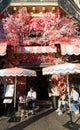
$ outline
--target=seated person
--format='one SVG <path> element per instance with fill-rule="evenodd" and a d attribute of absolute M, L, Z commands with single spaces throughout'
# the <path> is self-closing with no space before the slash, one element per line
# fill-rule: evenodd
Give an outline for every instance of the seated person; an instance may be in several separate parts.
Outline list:
<path fill-rule="evenodd" d="M 79 101 L 79 93 L 77 92 L 75 87 L 72 87 L 71 90 L 70 98 L 71 100 L 69 106 L 70 104 L 70 110 L 75 113 L 75 115 L 79 114 L 78 106 L 77 105 Z"/>
<path fill-rule="evenodd" d="M 21 95 L 19 98 L 19 102 L 22 102 L 23 101 L 23 97 Z"/>
<path fill-rule="evenodd" d="M 67 93 L 65 92 L 61 94 L 59 99 L 58 102 L 58 109 L 55 111 L 58 112 L 58 115 L 62 115 L 63 112 L 62 109 L 63 106 L 66 105 L 67 100 L 66 102 Z"/>
<path fill-rule="evenodd" d="M 37 96 L 36 91 L 34 91 L 33 87 L 31 87 L 27 94 L 27 99 L 26 99 L 28 104 L 28 108 L 31 110 L 35 108 L 36 104 L 36 100 Z"/>
<path fill-rule="evenodd" d="M 26 101 L 26 96 L 24 94 L 23 96 L 19 96 L 19 101 L 20 103 Z"/>

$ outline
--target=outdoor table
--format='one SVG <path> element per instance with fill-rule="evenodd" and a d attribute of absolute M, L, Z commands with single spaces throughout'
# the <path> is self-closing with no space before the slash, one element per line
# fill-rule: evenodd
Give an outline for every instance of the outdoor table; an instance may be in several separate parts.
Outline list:
<path fill-rule="evenodd" d="M 22 117 L 21 118 L 22 121 L 26 116 L 28 119 L 28 116 L 30 112 L 28 108 L 28 104 L 27 100 L 22 100 L 24 101 L 19 101 L 18 104 L 18 116 Z"/>
<path fill-rule="evenodd" d="M 18 115 L 21 116 L 22 110 L 24 114 L 26 107 L 26 101 L 19 101 L 18 104 Z"/>
<path fill-rule="evenodd" d="M 18 116 L 22 117 L 21 118 L 22 121 L 26 116 L 28 118 L 30 113 L 31 115 L 32 113 L 32 112 L 28 107 L 28 101 L 30 100 L 27 99 L 25 100 L 19 101 L 18 104 Z M 34 109 L 35 113 L 36 112 L 39 110 L 39 106 L 36 106 Z"/>

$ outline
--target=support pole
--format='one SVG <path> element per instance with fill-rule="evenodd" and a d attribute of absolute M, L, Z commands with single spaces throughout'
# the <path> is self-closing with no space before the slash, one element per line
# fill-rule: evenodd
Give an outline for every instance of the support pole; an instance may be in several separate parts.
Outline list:
<path fill-rule="evenodd" d="M 16 107 L 16 87 L 17 81 L 17 77 L 15 75 L 15 82 L 14 93 L 14 110 Z"/>
<path fill-rule="evenodd" d="M 67 73 L 67 83 L 68 91 L 67 89 L 68 93 L 68 98 L 69 104 L 70 116 L 70 120 L 71 124 L 73 124 L 72 115 L 70 102 L 71 102 L 70 96 L 70 92 L 69 79 L 69 73 Z"/>

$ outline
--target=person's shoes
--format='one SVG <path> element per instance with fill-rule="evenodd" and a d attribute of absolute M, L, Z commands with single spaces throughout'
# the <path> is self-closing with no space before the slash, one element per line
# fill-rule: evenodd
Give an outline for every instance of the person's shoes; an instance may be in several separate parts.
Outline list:
<path fill-rule="evenodd" d="M 79 114 L 79 110 L 78 109 L 75 113 L 75 115 L 78 115 Z"/>
<path fill-rule="evenodd" d="M 58 115 L 62 115 L 63 114 L 61 110 L 60 112 L 59 110 Z"/>
<path fill-rule="evenodd" d="M 33 116 L 34 112 L 33 109 L 31 113 Z"/>
<path fill-rule="evenodd" d="M 58 112 L 60 111 L 59 108 L 55 111 Z"/>
<path fill-rule="evenodd" d="M 51 104 L 50 109 L 53 109 L 52 105 Z"/>
<path fill-rule="evenodd" d="M 33 110 L 28 111 L 33 115 Z"/>

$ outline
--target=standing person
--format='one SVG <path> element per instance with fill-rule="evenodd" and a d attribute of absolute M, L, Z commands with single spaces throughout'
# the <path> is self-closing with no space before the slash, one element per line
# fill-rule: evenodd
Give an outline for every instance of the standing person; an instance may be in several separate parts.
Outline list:
<path fill-rule="evenodd" d="M 79 101 L 79 93 L 77 92 L 75 87 L 72 87 L 71 89 L 70 100 L 71 98 L 70 106 L 71 112 L 72 110 L 75 114 L 75 115 L 79 114 L 78 106 L 77 105 Z"/>
<path fill-rule="evenodd" d="M 62 113 L 62 105 L 63 107 L 66 103 L 67 89 L 67 87 L 65 83 L 61 82 L 58 83 L 58 87 L 60 94 L 60 96 L 58 100 L 58 107 L 56 111 L 57 113 L 58 111 L 58 115 L 61 115 Z"/>
<path fill-rule="evenodd" d="M 58 101 L 60 94 L 56 85 L 52 90 L 53 102 L 55 111 L 58 107 Z"/>
<path fill-rule="evenodd" d="M 52 107 L 55 111 L 58 107 L 59 92 L 57 86 L 53 86 L 51 89 L 51 92 L 49 93 L 49 97 L 51 97 L 52 105 Z"/>
<path fill-rule="evenodd" d="M 31 87 L 27 94 L 27 97 L 28 107 L 31 111 L 33 114 L 33 110 L 36 106 L 36 101 L 37 95 L 36 90 L 35 92 L 33 87 Z"/>

